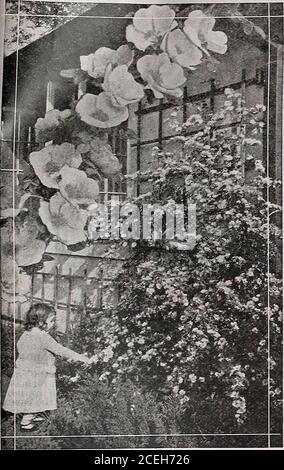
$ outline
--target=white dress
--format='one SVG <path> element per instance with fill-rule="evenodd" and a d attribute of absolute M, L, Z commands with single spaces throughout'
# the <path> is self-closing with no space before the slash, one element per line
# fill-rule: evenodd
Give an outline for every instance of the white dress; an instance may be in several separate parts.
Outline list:
<path fill-rule="evenodd" d="M 71 359 L 78 359 L 82 356 L 74 352 L 58 343 L 47 333 L 34 326 L 31 331 L 25 331 L 20 338 L 17 344 L 19 356 L 15 364 L 14 372 L 9 385 L 3 406 L 4 410 L 14 413 L 34 413 L 49 410 L 55 410 L 57 407 L 55 374 L 56 370 L 55 363 L 55 355 L 59 355 Z"/>

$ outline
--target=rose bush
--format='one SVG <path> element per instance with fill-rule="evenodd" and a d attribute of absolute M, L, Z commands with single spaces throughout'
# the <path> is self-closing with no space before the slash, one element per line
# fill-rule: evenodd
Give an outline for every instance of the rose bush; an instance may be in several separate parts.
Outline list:
<path fill-rule="evenodd" d="M 165 250 L 153 242 L 139 241 L 121 276 L 120 287 L 122 296 L 117 308 L 89 309 L 88 328 L 80 333 L 86 340 L 85 350 L 96 356 L 95 368 L 101 380 L 111 383 L 128 378 L 137 379 L 146 390 L 155 391 L 160 397 L 173 394 L 183 406 L 183 417 L 187 432 L 222 433 L 242 432 L 251 433 L 267 427 L 267 399 L 270 394 L 271 432 L 280 432 L 281 384 L 281 278 L 276 262 L 279 255 L 280 230 L 273 219 L 280 208 L 263 197 L 265 185 L 275 188 L 281 183 L 266 179 L 261 161 L 255 158 L 255 175 L 247 185 L 243 172 L 244 161 L 251 159 L 250 148 L 260 140 L 263 130 L 263 106 L 245 108 L 237 93 L 227 89 L 225 109 L 212 117 L 205 107 L 202 115 L 194 118 L 204 126 L 197 134 L 186 135 L 191 122 L 182 127 L 183 152 L 178 161 L 167 154 L 163 164 L 155 171 L 151 169 L 137 174 L 139 180 L 152 179 L 152 196 L 145 196 L 144 203 L 151 197 L 150 202 L 166 203 L 178 176 L 183 178 L 182 190 L 175 192 L 175 201 L 182 203 L 184 198 L 197 206 L 197 233 L 196 244 L 191 252 Z M 245 116 L 246 132 L 228 134 L 219 127 L 228 116 Z M 267 272 L 267 246 L 269 242 L 270 272 Z M 267 211 L 274 213 L 270 219 L 268 240 Z M 269 290 L 270 308 L 268 312 L 267 295 Z M 268 336 L 268 320 L 270 329 L 270 344 Z M 92 336 L 96 324 L 96 336 Z"/>
<path fill-rule="evenodd" d="M 278 189 L 279 183 L 266 179 L 261 160 L 252 156 L 250 150 L 262 140 L 263 106 L 247 110 L 240 106 L 240 97 L 228 90 L 223 110 L 213 117 L 205 107 L 204 114 L 191 116 L 179 131 L 183 148 L 178 160 L 168 152 L 158 154 L 164 160 L 159 169 L 136 173 L 139 181 L 152 181 L 151 202 L 166 203 L 171 196 L 181 203 L 186 200 L 197 205 L 198 235 L 190 252 L 168 250 L 166 245 L 137 241 L 120 280 L 121 300 L 116 308 L 97 309 L 90 304 L 87 314 L 75 331 L 74 345 L 95 357 L 89 373 L 73 365 L 63 364 L 59 372 L 60 391 L 72 390 L 72 395 L 62 401 L 62 405 L 51 424 L 48 434 L 79 433 L 103 433 L 106 428 L 115 434 L 123 429 L 150 432 L 244 433 L 267 432 L 268 412 L 267 400 L 271 397 L 271 432 L 281 433 L 281 397 L 281 281 L 276 261 L 279 256 L 279 229 L 275 223 L 275 215 L 281 208 L 262 197 L 265 191 Z M 152 6 L 138 11 L 127 28 L 126 37 L 139 50 L 99 50 L 81 61 L 82 69 L 105 87 L 97 96 L 87 93 L 78 101 L 75 112 L 49 115 L 39 125 L 45 140 L 54 142 L 30 157 L 38 179 L 31 182 L 29 189 L 38 202 L 38 208 L 14 214 L 24 252 L 29 254 L 28 239 L 41 245 L 53 236 L 67 245 L 86 242 L 89 211 L 84 207 L 96 197 L 99 177 L 119 173 L 119 163 L 110 150 L 104 130 L 123 123 L 128 117 L 127 104 L 138 100 L 144 86 L 150 88 L 156 98 L 181 96 L 187 70 L 197 66 L 208 51 L 224 54 L 227 48 L 227 36 L 219 31 L 213 31 L 215 20 L 199 10 L 190 13 L 185 22 L 176 24 L 174 11 L 168 7 Z M 13 282 L 24 275 L 22 285 L 25 290 L 30 278 L 10 260 L 8 250 L 4 260 L 12 267 L 4 284 L 4 295 L 14 296 Z M 233 117 L 239 118 L 240 132 L 229 135 L 220 127 Z M 253 162 L 256 178 L 246 185 L 242 166 Z M 186 133 L 197 123 L 201 131 L 191 136 Z M 65 131 L 59 138 L 57 132 L 51 135 L 50 129 L 59 127 Z M 26 216 L 34 218 L 41 227 L 38 232 L 30 218 L 24 223 Z M 267 271 L 267 247 L 271 256 L 270 272 Z M 129 77 L 135 66 L 141 77 L 133 76 Z M 21 297 L 23 293 L 17 285 L 15 293 Z M 9 223 L 10 211 L 4 226 L 4 233 Z M 129 88 L 119 81 L 126 77 Z M 28 261 L 34 264 L 40 256 L 35 248 L 37 259 Z M 269 309 L 267 303 L 268 292 L 270 299 Z"/>

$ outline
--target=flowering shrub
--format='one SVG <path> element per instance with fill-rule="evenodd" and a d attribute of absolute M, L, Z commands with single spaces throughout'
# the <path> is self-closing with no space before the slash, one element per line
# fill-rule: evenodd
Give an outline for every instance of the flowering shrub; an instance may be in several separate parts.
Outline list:
<path fill-rule="evenodd" d="M 167 152 L 161 166 L 156 171 L 150 170 L 137 174 L 138 179 L 152 180 L 152 193 L 144 196 L 144 201 L 164 203 L 173 192 L 177 178 L 184 181 L 176 190 L 174 197 L 177 202 L 187 200 L 197 206 L 197 240 L 193 251 L 185 252 L 153 248 L 156 242 L 137 241 L 132 260 L 128 261 L 121 279 L 122 298 L 116 309 L 105 309 L 100 312 L 90 310 L 94 320 L 89 319 L 89 332 L 84 330 L 82 334 L 87 340 L 86 350 L 95 355 L 96 369 L 101 380 L 107 380 L 111 383 L 128 378 L 138 381 L 146 390 L 155 391 L 159 396 L 174 395 L 184 407 L 183 417 L 187 423 L 187 432 L 231 432 L 239 430 L 246 432 L 267 432 L 268 393 L 270 395 L 272 432 L 280 432 L 281 356 L 281 280 L 275 264 L 278 257 L 280 231 L 271 215 L 269 226 L 267 216 L 280 210 L 279 206 L 266 200 L 264 189 L 277 187 L 281 183 L 267 178 L 261 162 L 256 156 L 255 174 L 249 182 L 245 180 L 244 165 L 252 159 L 251 148 L 260 144 L 263 126 L 263 106 L 246 108 L 239 94 L 227 89 L 224 108 L 213 116 L 206 110 L 182 127 L 183 154 L 179 155 L 179 162 Z M 240 132 L 224 129 L 219 125 L 231 118 L 244 124 Z M 189 128 L 196 123 L 203 123 L 201 130 L 195 134 L 187 134 Z M 267 245 L 270 253 L 270 271 L 267 270 Z M 270 296 L 270 307 L 268 311 L 267 299 L 268 291 Z M 268 337 L 268 321 L 270 334 L 270 344 Z"/>

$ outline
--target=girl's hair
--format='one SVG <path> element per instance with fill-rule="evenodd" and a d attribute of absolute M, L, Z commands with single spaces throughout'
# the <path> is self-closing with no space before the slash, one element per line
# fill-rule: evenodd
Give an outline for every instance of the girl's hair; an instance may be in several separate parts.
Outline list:
<path fill-rule="evenodd" d="M 30 330 L 34 327 L 42 327 L 45 323 L 49 315 L 54 314 L 55 314 L 55 311 L 53 307 L 49 305 L 42 303 L 36 303 L 31 306 L 27 312 L 24 326 L 25 330 Z"/>

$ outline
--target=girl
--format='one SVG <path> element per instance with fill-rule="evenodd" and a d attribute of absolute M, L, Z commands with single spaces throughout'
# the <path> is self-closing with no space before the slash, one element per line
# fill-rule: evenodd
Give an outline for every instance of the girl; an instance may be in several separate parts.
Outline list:
<path fill-rule="evenodd" d="M 21 428 L 31 430 L 34 426 L 34 422 L 45 419 L 38 414 L 48 410 L 55 410 L 57 407 L 55 373 L 56 369 L 55 364 L 55 354 L 76 361 L 81 361 L 90 365 L 91 361 L 86 356 L 77 353 L 57 343 L 47 332 L 54 326 L 55 318 L 55 312 L 52 307 L 42 303 L 37 303 L 30 307 L 26 317 L 25 330 L 17 343 L 17 348 L 19 355 L 16 361 L 13 375 L 10 382 L 4 402 L 3 407 L 6 411 L 17 414 L 22 412 L 23 416 L 21 423 Z"/>

